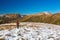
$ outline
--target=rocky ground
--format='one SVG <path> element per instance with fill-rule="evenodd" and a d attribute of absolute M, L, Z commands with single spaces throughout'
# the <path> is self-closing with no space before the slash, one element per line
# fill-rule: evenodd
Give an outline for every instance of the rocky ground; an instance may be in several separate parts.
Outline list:
<path fill-rule="evenodd" d="M 16 24 L 14 23 L 5 24 L 1 24 L 0 26 L 4 28 L 0 30 L 0 39 L 3 40 L 60 40 L 60 26 L 58 25 L 49 24 L 45 23 L 41 23 L 27 22 L 21 22 L 20 24 L 20 28 L 16 28 Z M 6 26 L 11 26 L 7 28 L 6 27 Z M 5 27 L 6 28 L 3 27 L 4 25 Z M 9 30 L 9 28 L 10 28 L 10 29 Z"/>

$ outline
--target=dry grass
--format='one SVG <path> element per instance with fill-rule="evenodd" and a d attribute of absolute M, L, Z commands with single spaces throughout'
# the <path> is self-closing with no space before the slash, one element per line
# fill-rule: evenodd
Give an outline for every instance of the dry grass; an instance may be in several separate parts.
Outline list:
<path fill-rule="evenodd" d="M 3 38 L 1 39 L 0 40 L 6 40 Z"/>
<path fill-rule="evenodd" d="M 13 24 L 13 25 L 9 23 L 9 24 L 6 25 L 4 24 L 3 25 L 0 25 L 0 30 L 5 30 L 5 29 L 9 29 L 10 31 L 11 29 L 16 28 L 16 25 Z M 38 27 L 37 24 L 34 23 L 21 23 L 19 27 L 29 26 L 30 27 L 34 28 L 34 27 Z M 9 25 L 10 24 L 10 25 Z M 30 24 L 30 25 L 29 25 Z"/>
<path fill-rule="evenodd" d="M 51 24 L 44 23 L 40 23 L 32 22 L 21 22 L 19 26 L 20 28 L 25 26 L 35 28 L 35 27 L 38 28 L 42 26 L 43 24 L 47 26 L 48 24 L 49 26 L 49 27 L 54 24 L 49 25 Z M 10 29 L 16 28 L 16 24 L 11 23 L 13 24 L 8 23 L 11 25 L 6 24 L 8 25 L 2 24 L 4 25 L 0 25 L 0 30 L 4 30 L 7 29 L 12 30 Z"/>
<path fill-rule="evenodd" d="M 10 29 L 8 30 L 12 29 L 16 27 L 15 25 L 5 25 L 7 26 L 4 25 L 2 26 L 0 26 L 0 30 L 1 30 Z"/>

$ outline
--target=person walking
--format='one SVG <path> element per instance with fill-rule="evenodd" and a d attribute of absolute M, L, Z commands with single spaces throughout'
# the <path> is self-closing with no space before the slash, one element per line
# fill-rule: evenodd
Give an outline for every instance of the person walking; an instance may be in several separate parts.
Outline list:
<path fill-rule="evenodd" d="M 16 24 L 17 28 L 19 28 L 19 23 L 17 19 Z"/>

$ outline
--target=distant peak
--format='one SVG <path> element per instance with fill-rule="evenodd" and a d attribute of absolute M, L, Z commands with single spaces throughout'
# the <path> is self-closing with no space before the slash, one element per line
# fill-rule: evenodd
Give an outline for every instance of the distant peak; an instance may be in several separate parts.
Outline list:
<path fill-rule="evenodd" d="M 49 12 L 47 12 L 45 11 L 45 12 L 42 13 L 49 14 Z"/>
<path fill-rule="evenodd" d="M 45 11 L 43 12 L 38 13 L 35 15 L 53 15 L 49 12 Z"/>
<path fill-rule="evenodd" d="M 46 11 L 42 12 L 39 14 L 42 15 L 44 14 L 47 15 L 51 15 L 51 13 Z"/>
<path fill-rule="evenodd" d="M 42 13 L 47 14 L 52 14 L 49 12 L 45 11 Z"/>

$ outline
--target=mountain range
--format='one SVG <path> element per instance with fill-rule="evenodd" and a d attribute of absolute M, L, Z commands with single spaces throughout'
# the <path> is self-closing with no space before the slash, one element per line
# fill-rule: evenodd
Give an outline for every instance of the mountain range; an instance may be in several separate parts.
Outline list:
<path fill-rule="evenodd" d="M 52 14 L 49 12 L 43 12 L 39 13 L 30 15 L 27 15 L 22 18 L 21 17 L 21 21 L 28 22 L 35 22 L 48 23 L 56 24 L 60 25 L 60 13 Z"/>
<path fill-rule="evenodd" d="M 14 14 L 6 14 L 2 16 L 0 16 L 0 24 L 5 23 L 16 22 L 16 20 L 20 21 L 21 22 L 37 22 L 44 23 L 48 23 L 60 25 L 60 13 L 52 14 L 49 12 L 42 12 L 40 13 L 27 15 Z"/>

